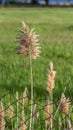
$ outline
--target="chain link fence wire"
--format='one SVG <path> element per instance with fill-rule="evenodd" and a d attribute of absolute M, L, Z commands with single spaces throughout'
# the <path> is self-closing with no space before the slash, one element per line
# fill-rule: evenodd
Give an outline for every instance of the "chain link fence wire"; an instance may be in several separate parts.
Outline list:
<path fill-rule="evenodd" d="M 6 101 L 7 97 L 8 95 L 9 97 L 9 92 L 7 92 L 7 93 L 0 97 L 0 130 L 30 130 L 29 129 L 30 120 L 32 117 L 33 121 L 33 129 L 38 130 L 51 130 L 50 126 L 50 122 L 48 125 L 48 127 L 46 127 L 46 122 L 48 119 L 50 115 L 51 120 L 52 118 L 53 123 L 52 130 L 73 130 L 73 101 L 72 99 L 67 102 L 69 105 L 69 109 L 68 113 L 62 113 L 60 107 L 60 100 L 54 101 L 56 100 L 50 101 L 50 103 L 49 104 L 45 105 L 46 99 L 47 98 L 39 99 L 34 101 L 33 104 L 30 103 L 31 99 L 27 94 L 27 97 L 19 97 L 17 101 L 15 97 L 14 95 L 11 96 L 10 94 L 10 97 L 8 101 Z M 53 111 L 50 113 L 48 113 L 45 109 L 44 110 L 45 106 L 49 106 L 47 105 L 53 106 Z M 8 110 L 11 105 L 13 109 L 11 109 L 12 113 L 13 114 L 11 118 L 10 118 L 8 114 Z M 30 109 L 32 104 L 33 105 L 33 113 L 31 118 L 30 114 Z M 27 99 L 26 103 L 24 104 L 23 105 L 23 100 L 24 100 Z M 22 118 L 22 111 L 24 111 L 24 118 Z M 46 118 L 45 113 L 45 111 L 48 115 L 48 118 Z M 1 109 L 1 102 L 3 105 L 3 109 Z M 24 129 L 23 126 L 25 123 L 26 128 Z M 18 101 L 18 108 L 17 107 L 17 103 Z M 10 102 L 10 105 L 7 103 Z M 4 113 L 3 115 L 2 117 L 2 113 Z M 34 108 L 34 106 L 35 106 L 37 107 Z M 4 121 L 4 123 L 1 122 Z M 22 122 L 22 123 L 19 122 L 23 121 Z M 17 112 L 17 108 L 18 110 Z"/>

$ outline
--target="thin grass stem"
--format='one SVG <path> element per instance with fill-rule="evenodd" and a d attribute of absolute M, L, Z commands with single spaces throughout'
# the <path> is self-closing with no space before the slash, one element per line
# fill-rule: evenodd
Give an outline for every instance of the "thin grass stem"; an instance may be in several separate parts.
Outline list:
<path fill-rule="evenodd" d="M 32 63 L 31 54 L 31 50 L 28 52 L 30 52 L 29 57 L 30 55 L 30 76 L 31 88 L 31 104 L 33 104 L 33 78 L 32 67 Z M 33 130 L 33 105 L 31 105 L 31 109 L 30 118 L 30 126 L 29 130 Z"/>
<path fill-rule="evenodd" d="M 16 119 L 17 117 L 16 121 L 17 119 L 16 124 L 17 130 L 18 130 L 18 120 L 19 122 L 18 113 L 18 109 L 19 105 L 18 100 L 18 92 L 16 92 L 16 112 L 17 114 Z"/>

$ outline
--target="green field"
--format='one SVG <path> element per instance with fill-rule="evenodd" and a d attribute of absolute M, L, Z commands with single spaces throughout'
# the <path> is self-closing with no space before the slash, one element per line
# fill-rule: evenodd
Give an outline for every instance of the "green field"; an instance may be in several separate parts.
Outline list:
<path fill-rule="evenodd" d="M 21 21 L 23 20 L 28 24 L 30 28 L 34 27 L 36 31 L 40 36 L 40 38 L 39 42 L 41 46 L 41 56 L 35 61 L 33 61 L 33 71 L 34 85 L 34 89 L 35 97 L 43 97 L 46 93 L 45 86 L 47 75 L 47 69 L 50 61 L 54 62 L 54 70 L 56 70 L 56 78 L 55 83 L 54 94 L 56 97 L 60 97 L 59 96 L 66 86 L 66 92 L 65 92 L 67 96 L 73 97 L 73 9 L 71 8 L 2 8 L 4 9 L 0 9 L 0 95 L 2 95 L 8 91 L 8 90 L 12 93 L 16 93 L 14 92 L 19 91 L 21 94 L 26 86 L 27 87 L 29 91 L 29 95 L 30 93 L 30 73 L 29 64 L 26 63 L 24 68 L 21 68 L 20 65 L 23 61 L 24 60 L 25 60 L 23 56 L 17 54 L 16 49 L 15 49 L 18 44 L 16 41 L 16 37 L 18 33 L 21 28 Z"/>

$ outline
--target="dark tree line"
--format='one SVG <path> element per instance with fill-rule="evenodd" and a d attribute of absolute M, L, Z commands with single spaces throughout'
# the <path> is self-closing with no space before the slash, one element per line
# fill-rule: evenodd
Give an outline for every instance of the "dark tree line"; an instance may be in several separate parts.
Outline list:
<path fill-rule="evenodd" d="M 38 4 L 38 0 L 32 0 L 31 3 L 34 4 Z"/>
<path fill-rule="evenodd" d="M 32 4 L 38 4 L 38 0 L 32 0 Z M 48 3 L 48 0 L 44 0 L 46 5 L 48 5 L 49 1 Z"/>
<path fill-rule="evenodd" d="M 38 0 L 32 0 L 32 4 L 38 4 Z M 48 5 L 48 1 L 50 0 L 44 0 L 46 5 Z"/>
<path fill-rule="evenodd" d="M 48 5 L 48 0 L 45 0 L 46 5 Z"/>
<path fill-rule="evenodd" d="M 38 0 L 31 0 L 31 2 L 34 6 L 34 4 L 38 4 Z M 8 3 L 8 1 L 11 1 L 9 0 L 1 0 L 2 2 L 0 3 L 6 4 L 4 3 Z M 48 5 L 48 1 L 50 0 L 44 0 L 46 5 Z M 14 1 L 14 0 L 10 0 L 12 1 Z"/>

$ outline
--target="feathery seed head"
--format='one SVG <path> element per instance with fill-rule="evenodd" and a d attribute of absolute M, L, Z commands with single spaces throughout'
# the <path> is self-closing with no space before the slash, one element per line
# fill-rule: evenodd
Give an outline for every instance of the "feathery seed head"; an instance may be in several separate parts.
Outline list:
<path fill-rule="evenodd" d="M 9 102 L 8 111 L 7 109 L 8 115 L 8 117 L 11 118 L 13 117 L 13 108 L 11 104 Z"/>
<path fill-rule="evenodd" d="M 23 93 L 23 97 L 26 98 L 28 94 L 28 89 L 26 87 Z"/>
<path fill-rule="evenodd" d="M 28 26 L 22 21 L 22 24 L 23 30 L 20 31 L 20 33 L 17 38 L 19 42 L 20 43 L 18 47 L 16 48 L 19 54 L 23 54 L 27 56 L 30 54 L 31 51 L 32 59 L 36 59 L 39 55 L 40 53 L 39 49 L 40 49 L 38 42 L 38 36 L 35 32 L 34 29 L 29 30 Z"/>
<path fill-rule="evenodd" d="M 23 93 L 23 104 L 26 102 L 28 93 L 28 89 L 26 87 Z"/>
<path fill-rule="evenodd" d="M 60 108 L 63 113 L 68 113 L 69 104 L 68 101 L 65 96 L 64 93 L 62 93 L 60 103 Z"/>
<path fill-rule="evenodd" d="M 22 25 L 24 31 L 27 31 L 28 30 L 28 26 L 26 25 L 24 21 L 21 21 Z"/>
<path fill-rule="evenodd" d="M 20 122 L 20 130 L 26 130 L 26 124 L 25 119 L 24 110 L 22 110 L 22 114 Z"/>
<path fill-rule="evenodd" d="M 40 51 L 38 47 L 34 47 L 32 50 L 32 59 L 35 59 L 40 56 Z"/>
<path fill-rule="evenodd" d="M 16 92 L 16 99 L 18 102 L 18 92 Z"/>
<path fill-rule="evenodd" d="M 54 63 L 50 62 L 49 67 L 50 71 L 53 71 L 53 64 Z"/>
<path fill-rule="evenodd" d="M 46 90 L 50 92 L 53 90 L 54 86 L 54 80 L 56 73 L 57 72 L 53 71 L 53 63 L 51 62 L 48 70 L 47 77 Z"/>
<path fill-rule="evenodd" d="M 0 102 L 0 130 L 4 130 L 5 128 L 5 124 L 4 115 L 5 117 L 4 111 L 3 104 L 1 100 Z"/>

